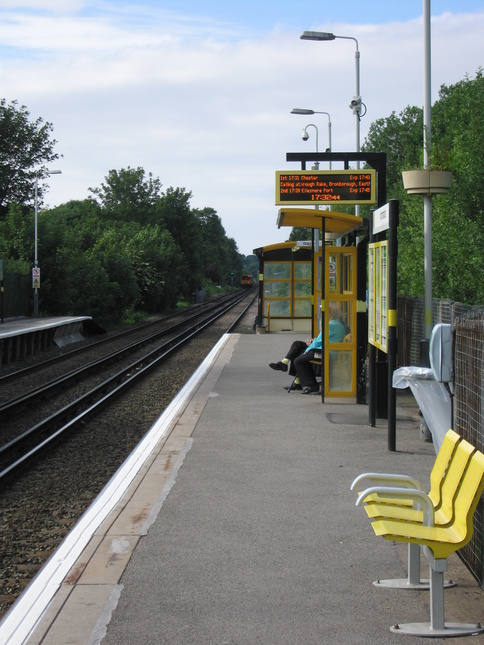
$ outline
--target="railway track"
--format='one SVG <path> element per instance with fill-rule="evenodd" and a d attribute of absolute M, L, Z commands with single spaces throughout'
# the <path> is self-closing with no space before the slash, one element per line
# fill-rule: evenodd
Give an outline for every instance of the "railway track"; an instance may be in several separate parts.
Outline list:
<path fill-rule="evenodd" d="M 130 385 L 117 395 L 110 397 L 110 403 L 100 407 L 77 424 L 77 430 L 72 426 L 60 435 L 61 441 L 52 441 L 42 450 L 10 473 L 0 488 L 0 617 L 4 614 L 68 533 L 80 517 L 205 358 L 222 335 L 237 325 L 234 331 L 242 333 L 253 333 L 252 325 L 256 307 L 251 293 L 247 299 L 203 329 L 164 360 L 146 372 L 143 378 L 132 380 Z M 28 407 L 33 414 L 32 408 L 40 404 L 39 400 Z"/>
<path fill-rule="evenodd" d="M 74 432 L 86 422 L 87 417 L 95 413 L 102 407 L 108 406 L 113 399 L 142 379 L 150 372 L 172 356 L 215 321 L 245 300 L 248 293 L 242 293 L 227 299 L 220 299 L 213 304 L 190 315 L 183 320 L 164 325 L 159 329 L 149 325 L 144 335 L 135 341 L 126 343 L 123 347 L 73 369 L 0 405 L 0 416 L 2 420 L 2 436 L 0 448 L 0 485 L 5 481 L 20 467 L 32 460 L 52 442 L 68 432 Z M 33 408 L 40 406 L 40 419 L 29 425 Z"/>
<path fill-rule="evenodd" d="M 8 388 L 9 384 L 24 380 L 28 380 L 36 377 L 37 373 L 45 371 L 50 368 L 61 371 L 63 363 L 78 360 L 80 365 L 86 362 L 84 357 L 92 353 L 100 354 L 109 353 L 109 346 L 125 347 L 138 340 L 149 339 L 152 334 L 156 335 L 160 330 L 167 329 L 172 325 L 176 328 L 177 323 L 182 324 L 187 323 L 191 320 L 195 321 L 198 316 L 202 316 L 214 308 L 230 302 L 234 299 L 234 294 L 225 294 L 206 304 L 197 304 L 153 320 L 121 330 L 97 340 L 92 340 L 70 349 L 65 349 L 48 358 L 42 357 L 39 361 L 18 369 L 5 370 L 2 375 L 0 369 L 0 389 Z"/>

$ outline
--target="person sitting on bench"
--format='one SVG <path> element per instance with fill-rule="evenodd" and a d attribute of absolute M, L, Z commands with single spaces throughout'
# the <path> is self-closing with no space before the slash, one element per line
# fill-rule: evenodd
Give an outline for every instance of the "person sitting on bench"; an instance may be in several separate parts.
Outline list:
<path fill-rule="evenodd" d="M 311 394 L 319 392 L 319 386 L 314 374 L 314 372 L 311 362 L 314 358 L 315 352 L 322 352 L 322 333 L 321 331 L 315 339 L 304 341 L 294 341 L 291 345 L 285 357 L 280 361 L 268 364 L 272 369 L 285 372 L 289 370 L 289 374 L 296 377 L 292 385 L 285 388 L 289 391 L 301 389 L 303 394 Z M 340 318 L 341 313 L 339 303 L 332 301 L 329 305 L 330 320 L 329 325 L 329 343 L 343 342 L 346 333 L 345 327 Z"/>

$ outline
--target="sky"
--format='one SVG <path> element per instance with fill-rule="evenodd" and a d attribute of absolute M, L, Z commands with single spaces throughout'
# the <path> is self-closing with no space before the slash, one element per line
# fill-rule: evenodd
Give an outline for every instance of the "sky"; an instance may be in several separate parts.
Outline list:
<path fill-rule="evenodd" d="M 0 97 L 26 106 L 33 121 L 39 117 L 52 124 L 59 159 L 50 167 L 63 173 L 49 177 L 45 208 L 90 196 L 89 189 L 101 186 L 110 170 L 140 167 L 161 181 L 163 190 L 180 187 L 191 193 L 191 208 L 215 208 L 226 231 L 245 256 L 260 246 L 286 241 L 291 229 L 276 228 L 275 172 L 300 168 L 296 162 L 286 163 L 286 152 L 316 151 L 328 148 L 330 119 L 333 152 L 356 150 L 356 119 L 348 105 L 356 92 L 355 39 L 360 53 L 360 90 L 366 113 L 360 120 L 362 145 L 372 123 L 410 105 L 423 106 L 424 77 L 423 0 L 297 0 L 176 0 L 0 0 Z M 432 104 L 442 84 L 450 85 L 475 74 L 484 64 L 484 0 L 434 0 L 431 4 L 432 28 Z M 330 32 L 341 37 L 329 42 L 301 41 L 300 34 L 306 30 Z M 289 114 L 294 107 L 329 113 L 304 116 Z M 301 140 L 302 129 L 310 124 L 308 141 Z"/>

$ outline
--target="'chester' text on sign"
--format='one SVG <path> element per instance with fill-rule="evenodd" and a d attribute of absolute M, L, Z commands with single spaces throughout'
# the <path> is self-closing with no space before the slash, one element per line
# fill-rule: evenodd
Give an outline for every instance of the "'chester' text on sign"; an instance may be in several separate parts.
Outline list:
<path fill-rule="evenodd" d="M 276 171 L 276 205 L 297 205 L 329 203 L 337 203 L 342 205 L 371 204 L 376 201 L 376 172 L 373 168 L 368 170 L 349 170 L 295 171 L 290 172 Z"/>

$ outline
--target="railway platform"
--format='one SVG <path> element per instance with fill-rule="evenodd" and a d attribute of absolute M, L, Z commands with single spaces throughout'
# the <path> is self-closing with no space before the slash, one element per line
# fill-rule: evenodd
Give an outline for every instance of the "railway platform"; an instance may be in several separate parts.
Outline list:
<path fill-rule="evenodd" d="M 11 363 L 37 354 L 52 346 L 63 347 L 69 344 L 83 340 L 86 336 L 105 333 L 104 329 L 89 316 L 64 316 L 62 317 L 28 318 L 8 319 L 0 324 L 0 368 Z"/>
<path fill-rule="evenodd" d="M 418 478 L 426 488 L 435 453 L 432 445 L 421 440 L 416 405 L 408 392 L 398 392 L 396 453 L 387 450 L 387 421 L 378 419 L 374 428 L 368 426 L 368 408 L 364 405 L 321 403 L 320 397 L 285 391 L 292 378 L 269 368 L 267 364 L 280 359 L 296 336 L 292 334 L 226 334 L 159 419 L 0 623 L 0 641 L 5 645 L 95 645 L 185 645 L 189 644 L 338 645 L 399 643 L 389 627 L 399 622 L 429 621 L 429 591 L 378 589 L 372 580 L 406 577 L 407 547 L 375 537 L 363 510 L 357 507 L 349 484 L 364 471 L 403 472 Z M 457 556 L 450 556 L 448 576 L 458 584 L 445 592 L 445 615 L 447 621 L 480 622 L 484 614 L 484 593 Z M 407 635 L 402 642 L 409 645 L 428 641 Z M 422 557 L 422 578 L 429 575 Z"/>

